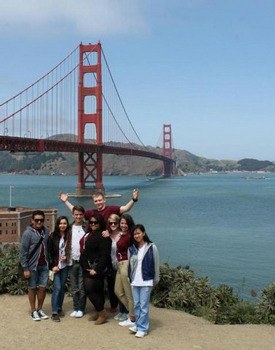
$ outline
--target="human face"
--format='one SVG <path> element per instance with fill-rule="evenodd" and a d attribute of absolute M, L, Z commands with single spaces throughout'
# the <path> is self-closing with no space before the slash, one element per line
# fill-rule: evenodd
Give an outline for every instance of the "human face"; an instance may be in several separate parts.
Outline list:
<path fill-rule="evenodd" d="M 123 217 L 120 221 L 120 228 L 122 232 L 127 232 L 128 230 L 128 225 L 125 219 Z"/>
<path fill-rule="evenodd" d="M 68 225 L 66 219 L 61 219 L 59 225 L 60 232 L 65 232 L 66 228 L 67 230 Z"/>
<path fill-rule="evenodd" d="M 93 217 L 92 217 L 89 222 L 89 224 L 91 228 L 91 230 L 97 230 L 99 226 L 99 222 Z"/>
<path fill-rule="evenodd" d="M 117 230 L 118 226 L 118 223 L 113 219 L 109 218 L 108 223 L 108 227 L 111 228 L 109 229 L 113 231 Z"/>
<path fill-rule="evenodd" d="M 38 230 L 42 228 L 44 223 L 44 216 L 42 215 L 35 215 L 33 219 L 32 220 L 32 225 L 35 229 L 39 229 Z"/>
<path fill-rule="evenodd" d="M 138 244 L 139 245 L 145 244 L 144 243 L 144 235 L 145 235 L 140 229 L 136 229 L 133 234 L 134 238 L 134 239 Z"/>
<path fill-rule="evenodd" d="M 95 207 L 96 205 L 97 210 L 101 211 L 102 210 L 105 208 L 105 200 L 104 196 L 100 195 L 96 196 L 93 196 L 93 200 Z"/>
<path fill-rule="evenodd" d="M 76 224 L 81 225 L 83 223 L 84 213 L 80 211 L 76 210 L 73 212 L 74 222 Z"/>

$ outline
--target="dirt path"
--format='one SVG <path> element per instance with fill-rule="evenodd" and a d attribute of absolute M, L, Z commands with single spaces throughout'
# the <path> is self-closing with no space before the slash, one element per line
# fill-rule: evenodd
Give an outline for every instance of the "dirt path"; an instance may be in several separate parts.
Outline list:
<path fill-rule="evenodd" d="M 80 319 L 73 319 L 69 317 L 72 303 L 72 298 L 65 298 L 64 309 L 66 315 L 59 324 L 49 320 L 37 322 L 31 321 L 27 296 L 18 296 L 0 295 L 0 346 L 2 350 L 19 350 L 23 349 L 38 350 L 53 350 L 58 349 L 71 350 L 101 350 L 105 349 L 120 350 L 138 349 L 143 350 L 190 350 L 194 349 L 213 350 L 275 350 L 275 327 L 263 325 L 225 326 L 213 325 L 203 319 L 178 311 L 159 309 L 151 307 L 151 330 L 148 336 L 139 340 L 129 333 L 128 329 L 119 326 L 112 317 L 105 325 L 97 326 L 88 321 L 88 314 Z M 45 311 L 50 314 L 50 298 L 48 294 L 45 303 Z"/>

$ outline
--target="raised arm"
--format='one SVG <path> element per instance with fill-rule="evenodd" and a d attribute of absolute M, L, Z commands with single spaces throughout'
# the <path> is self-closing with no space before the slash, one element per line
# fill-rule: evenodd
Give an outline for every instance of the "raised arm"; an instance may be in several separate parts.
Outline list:
<path fill-rule="evenodd" d="M 131 210 L 135 203 L 136 202 L 138 201 L 139 192 L 138 189 L 134 189 L 133 191 L 132 198 L 126 205 L 120 207 L 120 214 L 126 213 L 127 212 Z"/>
<path fill-rule="evenodd" d="M 59 199 L 67 206 L 70 211 L 71 213 L 74 206 L 68 201 L 68 194 L 66 194 L 62 192 L 59 195 Z"/>

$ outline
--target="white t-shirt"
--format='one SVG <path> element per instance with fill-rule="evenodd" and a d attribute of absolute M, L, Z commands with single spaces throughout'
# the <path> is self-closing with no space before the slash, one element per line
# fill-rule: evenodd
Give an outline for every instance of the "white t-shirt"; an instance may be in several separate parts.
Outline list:
<path fill-rule="evenodd" d="M 85 232 L 82 227 L 81 225 L 72 225 L 72 252 L 71 256 L 73 260 L 79 260 L 80 256 L 80 239 L 84 236 Z"/>
<path fill-rule="evenodd" d="M 137 255 L 138 262 L 134 279 L 131 284 L 133 286 L 143 287 L 144 286 L 153 286 L 153 279 L 145 281 L 143 280 L 142 275 L 142 261 L 146 244 L 139 248 L 138 249 L 138 257 Z"/>

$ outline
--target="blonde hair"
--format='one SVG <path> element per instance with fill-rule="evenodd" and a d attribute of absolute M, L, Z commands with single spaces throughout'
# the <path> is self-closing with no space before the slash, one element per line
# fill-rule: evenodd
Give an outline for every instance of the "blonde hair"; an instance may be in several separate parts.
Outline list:
<path fill-rule="evenodd" d="M 114 220 L 117 224 L 119 224 L 120 218 L 119 216 L 115 214 L 111 214 L 108 218 L 108 223 L 110 219 Z"/>

